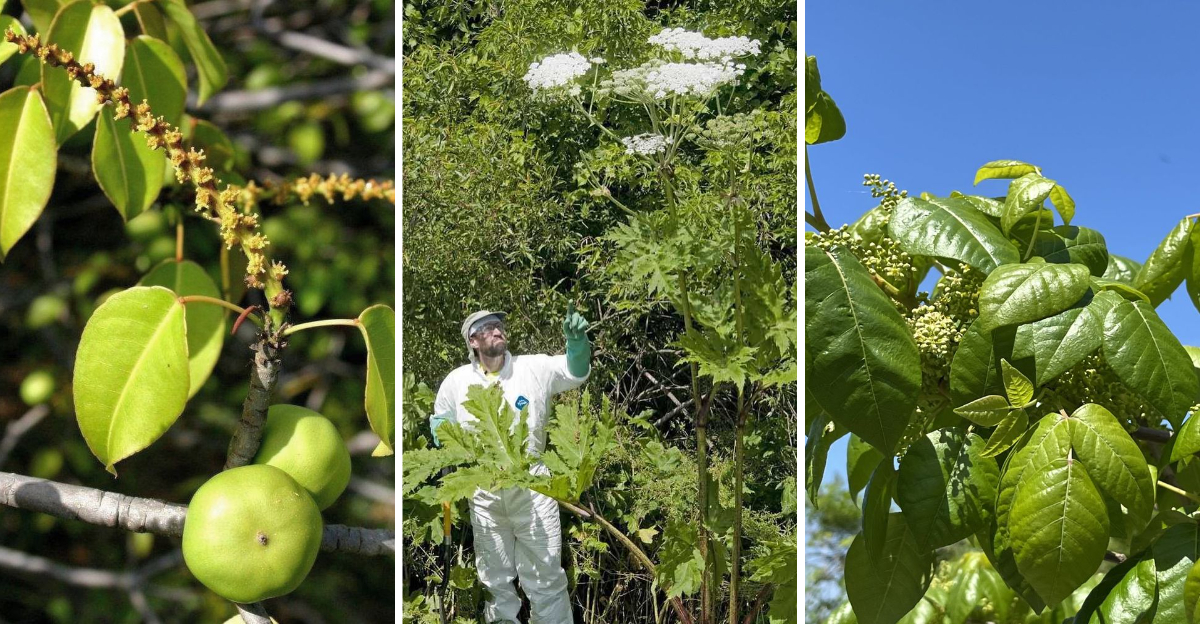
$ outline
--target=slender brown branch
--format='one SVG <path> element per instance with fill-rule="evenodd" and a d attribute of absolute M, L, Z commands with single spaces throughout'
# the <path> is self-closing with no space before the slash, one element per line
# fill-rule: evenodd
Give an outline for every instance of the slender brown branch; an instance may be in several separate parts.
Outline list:
<path fill-rule="evenodd" d="M 251 348 L 255 353 L 249 391 L 243 405 L 243 411 L 228 449 L 226 462 L 224 468 L 229 469 L 250 464 L 259 448 L 265 423 L 271 395 L 277 382 L 281 366 L 281 345 L 264 335 Z"/>
<path fill-rule="evenodd" d="M 142 532 L 181 538 L 187 509 L 184 505 L 146 498 L 135 497 L 88 487 L 62 483 L 13 473 L 0 472 L 0 505 L 48 514 L 56 517 L 134 532 Z M 395 554 L 395 532 L 387 529 L 371 529 L 333 524 L 324 527 L 321 549 L 330 552 L 343 552 L 362 555 Z"/>
<path fill-rule="evenodd" d="M 32 408 L 18 419 L 8 424 L 5 428 L 4 438 L 0 440 L 0 467 L 4 464 L 11 452 L 16 446 L 20 439 L 51 412 L 46 404 L 41 404 Z"/>
<path fill-rule="evenodd" d="M 766 600 L 774 591 L 776 585 L 768 583 L 762 587 L 758 593 L 754 602 L 750 610 L 742 621 L 742 624 L 752 624 L 765 604 Z"/>

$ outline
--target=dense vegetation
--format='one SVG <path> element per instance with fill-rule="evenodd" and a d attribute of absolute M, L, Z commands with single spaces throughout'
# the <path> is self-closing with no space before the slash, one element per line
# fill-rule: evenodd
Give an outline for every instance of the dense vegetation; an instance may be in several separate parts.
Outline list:
<path fill-rule="evenodd" d="M 440 501 L 453 499 L 455 552 L 447 607 L 460 622 L 474 621 L 484 596 L 476 578 L 464 498 L 482 477 L 474 466 L 490 465 L 489 484 L 521 483 L 552 492 L 564 505 L 565 560 L 577 622 L 742 621 L 795 622 L 796 508 L 795 316 L 796 312 L 796 7 L 788 3 L 518 2 L 487 5 L 414 2 L 404 8 L 404 257 L 404 595 L 406 621 L 438 622 Z M 450 370 L 466 361 L 458 321 L 477 309 L 507 310 L 513 353 L 562 352 L 561 320 L 571 300 L 592 324 L 593 372 L 584 389 L 559 401 L 548 451 L 562 457 L 558 482 L 527 483 L 520 471 L 524 461 L 467 434 L 441 451 L 429 450 L 427 421 L 435 388 Z M 761 44 L 741 75 L 714 97 L 680 98 L 673 115 L 646 119 L 658 104 L 630 105 L 603 82 L 662 53 L 649 39 L 675 26 L 713 38 L 744 36 Z M 535 62 L 575 50 L 591 73 L 578 80 L 579 99 L 536 91 L 523 79 Z M 631 137 L 650 133 L 676 147 L 641 152 Z M 507 425 L 513 415 L 486 401 L 485 416 Z M 455 479 L 427 479 L 442 465 L 458 465 Z"/>
<path fill-rule="evenodd" d="M 1154 310 L 1186 282 L 1186 295 L 1200 309 L 1200 234 L 1195 215 L 1185 215 L 1143 262 L 1109 253 L 1104 234 L 1085 226 L 1087 210 L 1079 210 L 1064 186 L 1031 163 L 1003 159 L 979 166 L 973 181 L 1012 180 L 1004 197 L 986 197 L 950 191 L 912 196 L 874 175 L 864 180 L 879 203 L 853 223 L 832 229 L 821 212 L 814 179 L 807 175 L 811 211 L 805 236 L 806 482 L 811 504 L 836 506 L 813 514 L 815 540 L 827 560 L 844 566 L 846 604 L 831 613 L 829 577 L 809 577 L 818 590 L 809 615 L 840 624 L 1016 622 L 1195 622 L 1200 591 L 1200 526 L 1195 518 L 1200 427 L 1200 348 L 1183 346 Z M 810 146 L 841 138 L 847 127 L 831 96 L 822 89 L 815 58 L 807 57 L 806 141 Z M 826 455 L 831 443 L 848 434 L 848 495 L 858 505 L 847 524 L 847 506 L 821 492 Z"/>
<path fill-rule="evenodd" d="M 196 189 L 176 179 L 162 152 L 143 150 L 146 141 L 108 105 L 58 145 L 47 180 L 19 170 L 22 192 L 44 186 L 47 198 L 28 232 L 4 239 L 0 275 L 0 413 L 0 471 L 184 505 L 201 484 L 221 470 L 250 387 L 256 319 L 268 308 L 280 308 L 257 288 L 244 288 L 247 258 L 237 247 L 227 250 L 218 227 L 196 212 Z M 255 207 L 270 258 L 287 263 L 286 289 L 295 294 L 286 318 L 293 324 L 314 319 L 354 318 L 374 303 L 394 304 L 394 204 L 325 192 L 354 177 L 390 181 L 395 165 L 391 2 L 330 2 L 264 6 L 253 10 L 244 3 L 108 2 L 111 6 L 28 1 L 3 3 L 0 29 L 39 35 L 40 43 L 57 42 L 52 21 L 61 10 L 97 15 L 134 57 L 148 50 L 165 63 L 145 92 L 156 113 L 183 127 L 186 148 L 202 149 L 217 181 L 278 189 L 284 180 L 298 181 Z M 116 479 L 90 449 L 76 415 L 76 353 L 89 320 L 104 302 L 178 259 L 195 264 L 226 300 L 260 309 L 230 337 L 236 313 L 222 313 L 210 375 L 194 375 L 197 385 L 177 421 L 152 445 L 116 465 Z M 0 517 L 0 613 L 5 621 L 88 622 L 221 622 L 235 614 L 234 605 L 201 586 L 183 564 L 177 537 L 129 532 L 47 514 L 5 508 Z M 364 375 L 369 353 L 358 330 L 334 327 L 290 335 L 271 402 L 310 406 L 333 422 L 353 453 L 350 488 L 323 514 L 325 523 L 385 529 L 394 525 L 393 460 L 369 457 L 379 442 L 364 412 Z M 279 622 L 393 622 L 394 559 L 324 551 L 298 590 L 264 605 Z M 9 91 L 11 87 L 69 78 L 65 68 L 45 64 L 11 44 L 0 43 L 0 92 L 43 96 L 51 110 L 63 105 L 53 89 Z M 146 157 L 147 169 L 125 168 L 126 148 Z M 137 78 L 127 62 L 125 74 L 104 74 L 133 90 Z M 106 139 L 121 142 L 115 156 L 97 145 Z M 133 179 L 137 171 L 157 171 L 161 180 Z M 348 174 L 343 182 L 328 182 L 329 174 Z M 0 185 L 7 199 L 13 186 Z"/>

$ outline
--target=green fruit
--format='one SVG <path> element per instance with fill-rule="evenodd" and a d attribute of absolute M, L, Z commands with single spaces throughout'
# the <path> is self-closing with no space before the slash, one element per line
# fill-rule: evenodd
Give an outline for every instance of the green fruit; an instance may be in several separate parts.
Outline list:
<path fill-rule="evenodd" d="M 211 478 L 196 491 L 188 507 L 182 541 L 185 564 L 198 580 L 221 597 L 237 603 L 251 603 L 290 593 L 304 580 L 314 563 L 322 540 L 323 526 L 319 510 L 303 488 L 284 472 L 271 466 L 250 465 L 224 471 Z"/>
<path fill-rule="evenodd" d="M 326 509 L 337 499 L 347 486 L 351 471 L 350 457 L 346 446 L 335 426 L 321 414 L 303 407 L 291 405 L 274 405 L 269 408 L 260 448 L 254 460 L 255 464 L 271 465 L 284 471 L 309 492 L 320 510 Z"/>
<path fill-rule="evenodd" d="M 43 370 L 36 370 L 27 375 L 22 382 L 19 389 L 19 394 L 21 398 L 27 405 L 32 406 L 40 404 L 49 400 L 55 391 L 55 378 L 50 372 Z"/>
<path fill-rule="evenodd" d="M 223 624 L 246 624 L 239 613 L 238 615 L 235 615 L 224 622 Z M 269 619 L 272 624 L 279 624 L 273 617 Z"/>

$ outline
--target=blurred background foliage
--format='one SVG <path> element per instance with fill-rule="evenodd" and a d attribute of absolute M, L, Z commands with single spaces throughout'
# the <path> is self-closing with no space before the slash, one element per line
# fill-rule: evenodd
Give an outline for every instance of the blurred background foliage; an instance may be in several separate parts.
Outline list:
<path fill-rule="evenodd" d="M 71 393 L 72 360 L 82 329 L 92 311 L 111 293 L 132 286 L 156 263 L 175 256 L 175 225 L 182 215 L 186 233 L 184 256 L 207 268 L 219 284 L 219 242 L 214 225 L 191 217 L 191 196 L 171 181 L 154 208 L 124 224 L 95 183 L 88 160 L 93 132 L 89 125 L 61 149 L 55 190 L 45 213 L 0 267 L 0 431 L 0 470 L 184 504 L 208 477 L 220 470 L 247 389 L 253 327 L 248 323 L 226 341 L 214 372 L 169 431 L 152 446 L 121 463 L 120 479 L 112 479 L 88 450 L 75 423 Z M 190 114 L 201 120 L 184 126 L 218 163 L 218 173 L 230 180 L 275 180 L 317 173 L 391 180 L 395 171 L 394 10 L 391 0 L 325 0 L 287 3 L 240 0 L 203 0 L 189 4 L 228 65 L 231 80 L 217 96 L 196 108 L 194 70 L 189 62 Z M 231 604 L 202 587 L 173 556 L 178 539 L 133 534 L 6 508 L 0 511 L 0 621 L 11 622 L 222 622 L 235 613 Z M 385 202 L 344 201 L 331 206 L 318 196 L 307 203 L 262 207 L 271 255 L 286 262 L 291 272 L 285 283 L 297 296 L 292 321 L 354 317 L 374 302 L 395 307 L 395 207 Z M 394 458 L 370 458 L 378 439 L 369 431 L 363 405 L 366 347 L 354 328 L 334 327 L 295 334 L 286 352 L 274 402 L 307 405 L 335 422 L 354 454 L 349 490 L 324 514 L 326 522 L 378 528 L 394 526 Z M 307 580 L 293 594 L 266 602 L 267 610 L 281 623 L 393 622 L 395 559 L 322 553 Z M 138 571 L 149 562 L 165 566 L 134 594 L 123 589 L 88 588 L 4 565 L 23 553 L 75 570 Z M 0 66 L 0 92 L 37 68 L 18 56 Z M 23 16 L 22 3 L 10 0 L 0 3 L 3 15 Z M 335 44 L 341 51 L 326 52 L 298 34 Z M 246 293 L 241 305 L 261 304 L 261 292 Z M 136 21 L 125 24 L 128 37 L 138 32 Z M 14 424 L 34 424 L 21 435 Z"/>
<path fill-rule="evenodd" d="M 658 560 L 667 556 L 669 526 L 696 520 L 695 436 L 686 408 L 678 410 L 673 395 L 689 396 L 687 368 L 673 344 L 684 327 L 668 301 L 627 280 L 629 257 L 621 259 L 611 235 L 627 218 L 607 201 L 591 194 L 585 176 L 598 176 L 626 206 L 654 205 L 654 182 L 567 106 L 536 105 L 522 78 L 531 62 L 569 49 L 606 58 L 610 70 L 636 66 L 651 54 L 647 38 L 666 27 L 681 27 L 713 37 L 741 35 L 762 40 L 762 53 L 751 62 L 725 113 L 763 109 L 767 122 L 742 192 L 758 223 L 759 244 L 783 270 L 783 284 L 796 284 L 796 5 L 790 2 L 630 1 L 605 2 L 529 0 L 481 2 L 419 1 L 405 3 L 403 39 L 403 368 L 404 374 L 403 449 L 425 448 L 433 393 L 448 372 L 467 361 L 459 327 L 465 315 L 482 308 L 507 311 L 512 353 L 562 353 L 561 322 L 570 299 L 592 324 L 593 370 L 584 392 L 607 395 L 619 424 L 620 449 L 599 469 L 592 503 Z M 757 545 L 796 539 L 796 397 L 794 384 L 769 397 L 746 433 L 746 539 Z M 652 590 L 650 578 L 595 524 L 563 514 L 564 558 L 578 622 L 654 622 L 663 597 Z M 404 621 L 437 623 L 439 509 L 407 498 L 404 504 Z M 732 505 L 735 394 L 727 389 L 715 399 L 709 429 L 711 469 L 721 507 Z M 464 504 L 455 511 L 455 567 L 450 576 L 451 599 L 460 622 L 473 622 L 484 596 L 477 582 Z M 721 185 L 712 174 L 726 167 L 695 152 L 679 170 L 693 200 L 683 210 L 701 215 L 719 203 Z M 634 116 L 613 107 L 605 123 L 623 136 L 645 131 Z M 694 224 L 696 229 L 728 227 L 719 215 Z M 742 594 L 751 602 L 760 585 L 752 583 Z"/>

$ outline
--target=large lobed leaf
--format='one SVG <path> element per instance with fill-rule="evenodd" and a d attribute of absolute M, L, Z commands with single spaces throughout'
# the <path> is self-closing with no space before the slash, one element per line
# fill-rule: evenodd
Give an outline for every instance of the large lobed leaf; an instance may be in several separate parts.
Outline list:
<path fill-rule="evenodd" d="M 845 250 L 823 251 L 809 246 L 805 251 L 805 327 L 806 349 L 812 359 L 806 369 L 806 384 L 817 401 L 833 420 L 875 447 L 888 457 L 892 454 L 914 412 L 920 387 L 920 360 L 916 345 L 902 317 L 859 262 Z"/>
<path fill-rule="evenodd" d="M 1020 262 L 1020 256 L 1016 246 L 966 200 L 957 198 L 935 198 L 923 199 L 907 197 L 895 207 L 888 227 L 891 235 L 906 253 L 950 259 L 965 263 L 986 273 L 990 272 L 1000 265 Z"/>

